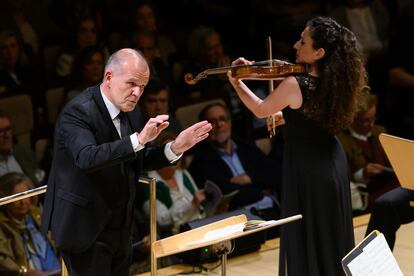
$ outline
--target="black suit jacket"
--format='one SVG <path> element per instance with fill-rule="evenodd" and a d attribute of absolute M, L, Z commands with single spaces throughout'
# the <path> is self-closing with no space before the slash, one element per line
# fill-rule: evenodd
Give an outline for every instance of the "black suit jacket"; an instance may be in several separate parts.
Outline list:
<path fill-rule="evenodd" d="M 135 195 L 135 189 L 130 190 L 129 186 L 133 187 L 143 169 L 156 169 L 170 164 L 164 154 L 162 147 L 156 148 L 145 148 L 137 153 L 133 151 L 129 136 L 120 138 L 102 98 L 99 86 L 95 86 L 87 89 L 64 107 L 55 126 L 54 151 L 51 172 L 49 178 L 42 219 L 42 232 L 46 233 L 50 229 L 57 246 L 61 249 L 73 252 L 82 252 L 92 245 L 113 216 L 120 215 L 113 210 L 120 210 L 119 206 L 125 205 Z M 140 131 L 143 127 L 142 116 L 137 108 L 127 114 L 130 125 L 133 131 Z"/>
<path fill-rule="evenodd" d="M 229 183 L 232 177 L 232 173 L 226 162 L 222 160 L 216 149 L 207 140 L 196 146 L 194 153 L 194 157 L 189 168 L 191 174 L 198 185 L 204 185 L 206 180 L 211 180 L 219 186 L 224 195 L 235 190 L 239 190 L 239 192 L 230 203 L 230 209 L 235 209 L 255 202 L 259 200 L 263 197 L 262 189 L 268 188 L 275 189 L 277 184 L 276 181 L 277 177 L 273 174 L 276 169 L 276 163 L 266 156 L 254 143 L 242 140 L 237 138 L 232 138 L 237 145 L 237 153 L 243 167 L 252 180 L 252 185 L 240 185 Z"/>

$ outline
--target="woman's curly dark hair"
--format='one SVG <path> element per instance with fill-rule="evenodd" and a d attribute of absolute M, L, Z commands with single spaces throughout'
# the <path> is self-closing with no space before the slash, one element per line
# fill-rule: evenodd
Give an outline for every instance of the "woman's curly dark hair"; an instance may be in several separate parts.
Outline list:
<path fill-rule="evenodd" d="M 313 42 L 313 49 L 323 48 L 325 51 L 325 55 L 317 64 L 320 81 L 317 90 L 304 105 L 303 109 L 306 116 L 311 119 L 316 121 L 319 125 L 328 131 L 335 134 L 346 128 L 351 124 L 358 109 L 359 100 L 366 91 L 364 88 L 367 82 L 367 76 L 362 55 L 357 45 L 357 41 L 355 35 L 348 29 L 340 25 L 335 21 L 328 17 L 317 17 L 307 22 Z"/>

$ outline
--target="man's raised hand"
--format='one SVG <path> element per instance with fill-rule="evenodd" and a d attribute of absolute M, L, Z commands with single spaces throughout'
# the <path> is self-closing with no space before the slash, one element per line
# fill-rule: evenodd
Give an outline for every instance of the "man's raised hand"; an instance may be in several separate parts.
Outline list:
<path fill-rule="evenodd" d="M 144 145 L 148 142 L 152 141 L 158 137 L 158 136 L 163 130 L 169 126 L 169 122 L 167 121 L 169 117 L 168 115 L 159 115 L 154 118 L 150 118 L 140 133 L 138 133 L 138 140 L 140 144 Z"/>
<path fill-rule="evenodd" d="M 192 147 L 199 142 L 207 138 L 208 137 L 208 133 L 212 128 L 211 124 L 207 121 L 201 121 L 189 127 L 181 132 L 173 142 L 171 146 L 171 149 L 176 155 L 180 155 Z"/>

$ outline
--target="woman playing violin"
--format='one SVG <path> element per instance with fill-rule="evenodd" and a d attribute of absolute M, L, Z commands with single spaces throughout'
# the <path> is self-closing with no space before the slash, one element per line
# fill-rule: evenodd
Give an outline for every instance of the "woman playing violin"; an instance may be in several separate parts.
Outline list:
<path fill-rule="evenodd" d="M 232 75 L 232 71 L 227 72 L 229 80 L 246 106 L 258 117 L 266 117 L 276 113 L 286 122 L 284 163 L 282 197 L 282 217 L 300 214 L 304 215 L 300 222 L 291 223 L 281 227 L 280 275 L 342 275 L 341 260 L 354 246 L 352 215 L 346 157 L 342 148 L 335 135 L 351 123 L 357 108 L 357 103 L 363 92 L 362 88 L 366 83 L 366 75 L 363 62 L 353 33 L 330 18 L 318 17 L 309 21 L 301 35 L 300 40 L 293 45 L 296 52 L 296 62 L 308 64 L 309 72 L 302 75 L 286 77 L 264 100 L 259 99 L 240 78 Z M 243 58 L 233 61 L 233 65 L 248 65 L 253 63 Z M 283 109 L 283 117 L 280 116 Z"/>

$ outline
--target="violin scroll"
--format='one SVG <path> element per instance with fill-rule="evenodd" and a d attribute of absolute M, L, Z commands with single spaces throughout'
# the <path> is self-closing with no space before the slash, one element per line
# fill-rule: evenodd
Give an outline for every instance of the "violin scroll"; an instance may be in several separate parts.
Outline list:
<path fill-rule="evenodd" d="M 202 72 L 195 77 L 190 73 L 186 73 L 184 77 L 184 79 L 187 84 L 194 85 L 200 80 L 207 77 L 207 73 L 206 75 L 205 72 Z"/>

